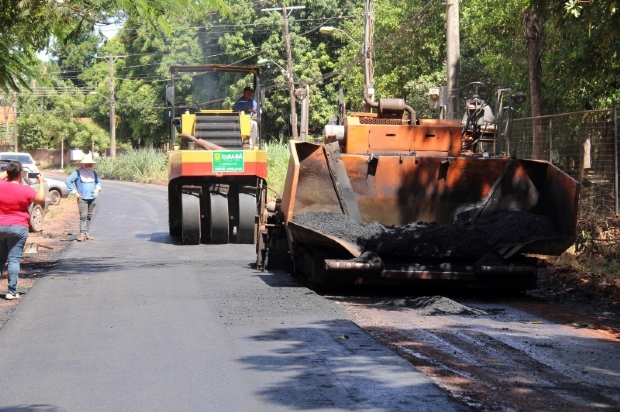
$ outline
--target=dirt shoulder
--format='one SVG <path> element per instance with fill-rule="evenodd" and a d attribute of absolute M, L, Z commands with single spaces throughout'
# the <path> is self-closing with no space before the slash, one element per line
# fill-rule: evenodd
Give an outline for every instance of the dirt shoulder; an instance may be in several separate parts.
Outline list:
<path fill-rule="evenodd" d="M 527 299 L 501 300 L 457 299 L 460 303 L 445 297 L 443 305 L 449 308 L 462 304 L 465 308 L 486 311 L 485 314 L 459 314 L 429 315 L 412 303 L 421 298 L 330 297 L 342 307 L 349 318 L 373 337 L 397 353 L 425 374 L 439 386 L 472 409 L 478 411 L 568 411 L 616 410 L 620 400 L 617 393 L 620 367 L 620 340 L 608 338 L 594 329 L 572 327 L 570 321 L 576 318 L 558 305 L 533 305 Z M 565 320 L 557 318 L 558 313 L 566 316 Z"/>
<path fill-rule="evenodd" d="M 343 308 L 347 316 L 369 334 L 407 360 L 454 397 L 475 410 L 548 411 L 572 411 L 617 410 L 620 400 L 617 389 L 620 385 L 620 291 L 619 283 L 608 277 L 587 276 L 555 264 L 557 259 L 539 257 L 538 288 L 521 295 L 498 296 L 462 293 L 451 298 L 442 296 L 426 297 L 398 295 L 366 296 L 327 296 Z M 431 304 L 427 307 L 420 306 L 420 300 L 428 302 L 444 302 L 434 307 L 439 313 L 430 313 Z"/>
<path fill-rule="evenodd" d="M 620 339 L 620 281 L 601 277 L 586 276 L 572 270 L 554 266 L 555 259 L 543 260 L 543 264 L 538 273 L 538 289 L 527 292 L 530 299 L 521 303 L 524 309 L 529 308 L 544 314 L 552 320 L 570 324 L 576 327 L 595 330 L 613 339 Z"/>

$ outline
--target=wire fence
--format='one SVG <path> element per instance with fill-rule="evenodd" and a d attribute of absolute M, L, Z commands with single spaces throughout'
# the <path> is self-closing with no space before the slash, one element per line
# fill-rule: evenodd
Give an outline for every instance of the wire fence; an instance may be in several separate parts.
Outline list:
<path fill-rule="evenodd" d="M 619 214 L 618 191 L 618 109 L 611 109 L 577 112 L 531 118 L 514 119 L 511 137 L 508 147 L 510 152 L 515 153 L 518 158 L 547 160 L 570 175 L 581 184 L 580 213 L 582 217 L 593 214 L 605 218 L 610 218 Z M 535 133 L 538 138 L 534 139 Z"/>

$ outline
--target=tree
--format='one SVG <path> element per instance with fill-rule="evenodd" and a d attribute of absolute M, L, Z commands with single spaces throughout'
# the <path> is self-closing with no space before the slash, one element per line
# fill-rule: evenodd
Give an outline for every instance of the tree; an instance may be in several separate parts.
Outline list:
<path fill-rule="evenodd" d="M 527 44 L 529 67 L 531 114 L 533 118 L 533 131 L 532 142 L 533 148 L 532 157 L 535 159 L 543 159 L 542 124 L 539 118 L 542 114 L 542 99 L 541 95 L 542 89 L 542 79 L 541 48 L 542 36 L 542 25 L 540 21 L 540 14 L 537 8 L 532 6 L 524 11 L 523 16 L 523 22 Z"/>
<path fill-rule="evenodd" d="M 100 47 L 105 41 L 105 36 L 99 31 L 97 32 L 89 32 L 83 33 L 70 41 L 62 42 L 54 41 L 50 49 L 49 53 L 52 57 L 54 62 L 61 72 L 60 77 L 71 81 L 75 86 L 86 86 L 86 82 L 80 80 L 80 75 L 87 69 L 93 66 L 96 62 L 96 58 Z"/>
<path fill-rule="evenodd" d="M 19 110 L 20 114 L 19 127 L 20 145 L 23 149 L 32 150 L 39 148 L 60 148 L 62 139 L 68 147 L 78 147 L 88 152 L 93 146 L 98 152 L 104 150 L 109 145 L 109 136 L 107 132 L 93 122 L 87 115 L 91 108 L 87 104 L 83 91 L 73 86 L 70 81 L 66 82 L 53 77 L 49 80 L 53 87 L 32 87 L 31 91 L 20 94 Z"/>
<path fill-rule="evenodd" d="M 227 10 L 223 0 L 208 0 L 191 2 L 187 0 L 144 0 L 140 1 L 122 0 L 103 0 L 93 3 L 89 0 L 56 1 L 34 0 L 25 1 L 19 0 L 6 0 L 0 10 L 0 89 L 6 92 L 10 89 L 17 90 L 21 87 L 29 88 L 27 79 L 38 75 L 35 70 L 37 60 L 35 53 L 46 48 L 53 37 L 60 43 L 74 40 L 85 33 L 90 32 L 96 24 L 104 24 L 111 20 L 124 20 L 129 23 L 144 22 L 155 31 L 158 26 L 166 32 L 170 30 L 163 15 L 184 14 L 196 7 L 208 7 L 219 10 Z"/>

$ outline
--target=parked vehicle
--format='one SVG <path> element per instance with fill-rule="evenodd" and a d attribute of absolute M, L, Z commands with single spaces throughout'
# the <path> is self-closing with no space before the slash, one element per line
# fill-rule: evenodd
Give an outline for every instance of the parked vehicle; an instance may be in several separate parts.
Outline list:
<path fill-rule="evenodd" d="M 29 230 L 32 232 L 38 232 L 42 231 L 44 219 L 51 203 L 50 191 L 46 180 L 45 184 L 46 188 L 46 195 L 44 207 L 37 204 L 31 203 L 29 210 L 30 217 L 29 226 Z M 39 183 L 35 180 L 24 177 L 21 184 L 29 185 L 37 192 L 39 188 Z M 10 160 L 6 160 L 0 159 L 0 171 L 4 171 Z"/>
<path fill-rule="evenodd" d="M 67 198 L 70 192 L 70 191 L 65 182 L 61 181 L 55 179 L 45 178 L 45 182 L 48 186 L 50 195 L 51 203 L 53 205 L 58 205 L 62 198 Z"/>
<path fill-rule="evenodd" d="M 24 169 L 27 169 L 28 172 L 37 173 L 39 172 L 38 166 L 40 165 L 40 162 L 35 162 L 31 155 L 29 153 L 21 152 L 0 152 L 0 160 L 5 160 L 9 161 L 13 160 L 17 161 L 21 163 Z"/>

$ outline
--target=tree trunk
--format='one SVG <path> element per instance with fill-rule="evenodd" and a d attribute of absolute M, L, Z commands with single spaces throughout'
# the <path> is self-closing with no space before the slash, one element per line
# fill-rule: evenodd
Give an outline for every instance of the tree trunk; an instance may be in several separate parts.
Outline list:
<path fill-rule="evenodd" d="M 530 92 L 531 110 L 533 135 L 532 133 L 532 159 L 544 159 L 544 149 L 542 133 L 542 120 L 538 117 L 542 115 L 542 107 L 541 86 L 542 78 L 541 55 L 541 44 L 542 36 L 539 12 L 535 7 L 531 7 L 523 13 L 523 20 L 527 42 L 528 52 Z"/>

